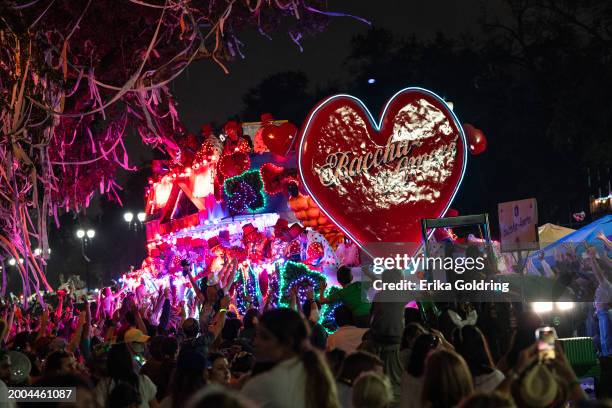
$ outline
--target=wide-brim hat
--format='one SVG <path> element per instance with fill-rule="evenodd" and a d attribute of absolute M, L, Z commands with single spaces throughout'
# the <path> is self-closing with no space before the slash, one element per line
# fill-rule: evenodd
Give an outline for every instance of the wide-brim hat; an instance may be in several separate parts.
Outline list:
<path fill-rule="evenodd" d="M 546 365 L 538 363 L 530 369 L 524 376 L 519 386 L 519 394 L 522 402 L 531 407 L 549 407 L 556 399 L 558 394 L 559 388 L 555 375 L 551 371 Z"/>
<path fill-rule="evenodd" d="M 279 218 L 275 224 L 274 227 L 274 232 L 276 236 L 279 236 L 288 231 L 289 227 L 288 228 L 288 223 L 287 219 Z"/>
<path fill-rule="evenodd" d="M 248 223 L 242 226 L 243 236 L 243 237 L 248 239 L 252 234 L 258 232 L 257 228 L 256 228 L 250 223 Z"/>
<path fill-rule="evenodd" d="M 207 243 L 209 250 L 213 250 L 217 247 L 221 245 L 217 236 L 213 236 L 207 240 Z"/>

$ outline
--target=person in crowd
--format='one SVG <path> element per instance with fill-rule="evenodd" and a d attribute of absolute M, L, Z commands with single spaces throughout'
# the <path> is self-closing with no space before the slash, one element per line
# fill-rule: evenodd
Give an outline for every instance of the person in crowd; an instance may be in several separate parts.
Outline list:
<path fill-rule="evenodd" d="M 372 372 L 367 372 L 360 375 L 355 381 L 353 386 L 352 403 L 354 408 L 386 408 L 390 407 L 393 401 L 393 394 L 390 382 L 383 374 Z"/>
<path fill-rule="evenodd" d="M 239 338 L 246 339 L 252 345 L 255 334 L 255 328 L 258 323 L 259 315 L 259 310 L 252 308 L 247 310 L 244 316 L 243 321 L 243 327 L 240 332 Z"/>
<path fill-rule="evenodd" d="M 338 375 L 343 362 L 347 355 L 346 351 L 336 348 L 328 351 L 327 350 L 325 354 L 327 363 L 331 370 L 334 377 Z"/>
<path fill-rule="evenodd" d="M 181 351 L 189 349 L 199 351 L 204 357 L 215 340 L 220 335 L 225 323 L 227 310 L 230 300 L 227 295 L 220 300 L 220 308 L 215 317 L 212 326 L 209 330 L 200 327 L 200 322 L 193 318 L 189 318 L 184 321 L 182 325 L 182 331 L 185 337 L 180 346 Z M 204 320 L 202 315 L 206 312 L 203 307 L 200 316 L 200 321 Z"/>
<path fill-rule="evenodd" d="M 112 391 L 108 399 L 108 406 L 115 408 L 139 408 L 142 402 L 140 394 L 137 388 L 127 383 L 119 383 Z"/>
<path fill-rule="evenodd" d="M 385 297 L 389 294 L 379 290 L 375 295 L 371 306 L 370 325 L 370 329 L 368 333 L 368 340 L 364 342 L 362 348 L 375 354 L 384 362 L 385 372 L 391 382 L 393 388 L 394 398 L 398 402 L 400 395 L 400 387 L 403 367 L 400 355 L 400 349 L 401 339 L 404 328 L 404 314 L 405 302 L 400 299 L 394 301 Z M 394 269 L 384 271 L 381 276 L 384 283 L 390 284 L 399 282 L 402 278 L 402 272 L 398 270 Z"/>
<path fill-rule="evenodd" d="M 234 388 L 241 388 L 244 382 L 248 377 L 252 371 L 255 364 L 255 358 L 253 354 L 249 352 L 245 351 L 241 351 L 235 355 L 232 361 L 230 370 L 231 372 L 230 386 Z"/>
<path fill-rule="evenodd" d="M 212 407 L 219 408 L 255 408 L 256 406 L 244 399 L 239 395 L 230 392 L 224 387 L 213 384 L 207 386 L 194 395 L 188 403 L 186 408 L 208 408 Z"/>
<path fill-rule="evenodd" d="M 233 357 L 233 353 L 238 351 L 239 347 L 237 343 L 239 334 L 242 326 L 242 322 L 238 318 L 235 312 L 227 312 L 226 319 L 224 326 L 221 332 L 220 338 L 220 342 L 218 345 L 218 349 L 223 351 L 229 358 Z"/>
<path fill-rule="evenodd" d="M 516 325 L 517 325 L 516 329 L 512 337 L 510 348 L 508 351 L 497 364 L 497 368 L 505 375 L 511 372 L 517 362 L 521 352 L 533 344 L 536 329 L 542 326 L 542 319 L 534 312 L 530 310 L 518 313 Z"/>
<path fill-rule="evenodd" d="M 489 349 L 487 341 L 481 331 L 476 326 L 463 326 L 465 327 L 456 329 L 453 335 L 453 343 L 457 351 L 466 361 L 473 377 L 474 386 L 477 391 L 488 392 L 494 391 L 503 381 L 505 377 L 503 373 L 495 368 Z"/>
<path fill-rule="evenodd" d="M 402 363 L 405 368 L 409 361 L 413 346 L 415 341 L 421 334 L 425 334 L 426 332 L 425 328 L 420 324 L 415 322 L 411 322 L 406 325 L 403 332 L 400 347 L 400 355 Z M 407 308 L 406 310 L 415 310 L 413 309 Z"/>
<path fill-rule="evenodd" d="M 107 363 L 107 377 L 103 378 L 97 385 L 95 391 L 96 399 L 99 405 L 103 407 L 109 406 L 109 398 L 115 386 L 121 383 L 127 384 L 138 390 L 141 402 L 138 408 L 157 408 L 159 405 L 156 399 L 156 386 L 146 375 L 138 374 L 134 367 L 133 357 L 128 347 L 125 343 L 119 343 L 112 346 L 108 352 Z"/>
<path fill-rule="evenodd" d="M 363 294 L 363 290 L 362 282 L 358 281 L 354 282 L 352 272 L 349 267 L 343 266 L 337 269 L 337 280 L 343 288 L 335 293 L 328 298 L 324 296 L 326 286 L 324 282 L 320 287 L 320 294 L 319 301 L 323 304 L 339 301 L 349 309 L 353 315 L 354 322 L 357 327 L 366 328 L 369 326 L 370 303 L 365 298 Z"/>
<path fill-rule="evenodd" d="M 59 390 L 69 388 L 74 388 L 74 402 L 69 403 L 60 401 L 43 403 L 36 401 L 26 403 L 22 402 L 18 403 L 20 408 L 40 408 L 41 406 L 63 408 L 68 406 L 78 408 L 89 408 L 98 406 L 96 400 L 94 389 L 90 381 L 86 378 L 82 376 L 71 373 L 69 374 L 64 374 L 48 378 L 43 378 L 34 383 L 33 387 L 46 387 Z M 109 405 L 113 407 L 122 405 Z M 100 407 L 106 407 L 104 404 Z"/>
<path fill-rule="evenodd" d="M 595 292 L 593 305 L 598 318 L 599 332 L 599 337 L 601 348 L 601 356 L 612 356 L 612 319 L 610 316 L 610 304 L 612 301 L 612 262 L 608 262 L 607 251 L 602 251 L 601 256 L 598 252 L 596 247 L 591 246 L 587 248 L 587 254 L 586 261 L 595 275 L 598 284 Z"/>
<path fill-rule="evenodd" d="M 176 355 L 178 351 L 178 343 L 175 337 L 163 336 L 156 336 L 151 339 L 149 349 L 149 357 L 141 370 L 141 374 L 147 375 L 157 387 L 156 400 L 161 402 L 166 395 L 171 375 L 176 364 Z"/>
<path fill-rule="evenodd" d="M 478 391 L 463 399 L 458 406 L 458 408 L 517 408 L 512 398 L 508 396 L 498 392 L 487 393 L 487 392 Z"/>
<path fill-rule="evenodd" d="M 242 394 L 247 398 L 262 406 L 275 406 L 282 407 L 289 406 L 297 408 L 333 408 L 338 407 L 338 401 L 335 383 L 323 356 L 318 352 L 312 349 L 308 343 L 308 329 L 302 317 L 294 310 L 282 308 L 264 312 L 258 325 L 254 344 L 256 356 L 259 360 L 271 362 L 277 364 L 270 370 L 255 376 L 247 382 L 242 390 Z"/>
<path fill-rule="evenodd" d="M 424 333 L 415 339 L 410 356 L 401 379 L 400 403 L 400 407 L 405 408 L 418 408 L 422 406 L 419 398 L 422 393 L 424 379 L 425 365 L 425 361 L 429 354 L 431 352 L 442 346 L 441 337 L 430 333 Z"/>
<path fill-rule="evenodd" d="M 472 378 L 471 374 L 464 359 L 454 351 L 442 348 L 429 354 L 426 360 L 423 387 L 421 395 L 421 400 L 422 406 L 434 408 L 451 407 L 455 406 L 465 397 L 471 394 L 474 390 Z"/>
<path fill-rule="evenodd" d="M 4 350 L 0 350 L 0 379 L 4 384 L 8 384 L 10 380 L 11 366 L 12 366 L 11 361 L 10 355 Z"/>
<path fill-rule="evenodd" d="M 510 373 L 498 388 L 499 391 L 511 396 L 518 406 L 543 407 L 563 407 L 570 401 L 578 404 L 585 400 L 586 396 L 571 366 L 568 362 L 560 345 L 555 345 L 555 359 L 542 360 L 539 355 L 537 343 L 533 343 L 521 351 Z"/>
<path fill-rule="evenodd" d="M 344 408 L 348 408 L 352 407 L 352 388 L 356 379 L 364 372 L 374 372 L 384 374 L 384 366 L 382 361 L 376 356 L 370 353 L 363 351 L 357 351 L 347 356 L 343 362 L 337 377 L 337 388 L 340 406 Z"/>
<path fill-rule="evenodd" d="M 338 330 L 328 336 L 326 349 L 330 351 L 337 348 L 342 350 L 349 354 L 357 350 L 367 329 L 359 328 L 353 325 L 353 315 L 348 307 L 341 305 L 336 308 L 334 313 L 335 321 L 338 326 Z"/>
<path fill-rule="evenodd" d="M 229 385 L 231 376 L 229 365 L 227 358 L 223 354 L 219 353 L 209 353 L 208 358 L 208 363 L 207 378 L 208 382 L 225 386 Z"/>
<path fill-rule="evenodd" d="M 196 350 L 191 349 L 179 352 L 176 367 L 172 375 L 168 395 L 161 401 L 160 408 L 177 408 L 184 407 L 189 399 L 199 390 L 206 385 L 206 381 L 208 362 L 207 358 L 200 352 Z"/>
<path fill-rule="evenodd" d="M 150 338 L 150 336 L 144 334 L 141 330 L 134 328 L 130 328 L 125 332 L 124 337 L 124 341 L 138 366 L 138 372 L 144 363 L 144 359 L 145 349 L 146 345 Z"/>
<path fill-rule="evenodd" d="M 47 378 L 51 377 L 76 372 L 76 362 L 74 357 L 72 354 L 65 351 L 56 351 L 49 354 L 44 364 L 43 377 Z"/>

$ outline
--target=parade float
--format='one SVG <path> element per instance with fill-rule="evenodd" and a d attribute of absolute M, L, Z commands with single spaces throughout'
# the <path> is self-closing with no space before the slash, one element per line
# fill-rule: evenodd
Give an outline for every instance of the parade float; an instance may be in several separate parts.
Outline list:
<path fill-rule="evenodd" d="M 133 290 L 156 291 L 171 284 L 190 297 L 188 278 L 183 276 L 181 262 L 187 260 L 194 278 L 228 288 L 237 311 L 244 312 L 247 301 L 256 304 L 287 305 L 290 291 L 295 288 L 300 301 L 305 300 L 307 290 L 317 291 L 324 280 L 329 291 L 338 290 L 335 272 L 339 266 L 357 267 L 373 253 L 367 244 L 385 242 L 410 242 L 421 245 L 419 221 L 423 218 L 437 218 L 446 214 L 458 189 L 465 170 L 468 148 L 483 151 L 482 140 L 468 144 L 463 129 L 447 104 L 432 92 L 410 87 L 393 97 L 382 114 L 394 119 L 378 125 L 359 100 L 343 95 L 325 100 L 312 110 L 301 131 L 293 124 L 263 114 L 261 123 L 227 122 L 216 134 L 210 126 L 202 126 L 201 141 L 192 134 L 178 141 L 180 153 L 174 160 L 156 161 L 146 194 L 146 228 L 148 256 L 140 268 L 123 275 L 121 280 Z M 333 305 L 323 310 L 324 319 L 333 309 Z"/>
<path fill-rule="evenodd" d="M 208 285 L 218 284 L 231 294 L 238 312 L 244 312 L 247 300 L 257 306 L 265 304 L 287 304 L 289 291 L 296 286 L 300 300 L 304 300 L 308 286 L 317 290 L 324 279 L 331 289 L 336 285 L 336 270 L 341 264 L 355 266 L 359 264 L 358 251 L 329 220 L 300 186 L 294 146 L 298 135 L 296 126 L 286 121 L 275 121 L 263 114 L 263 122 L 240 124 L 230 120 L 216 135 L 208 125 L 203 127 L 201 144 L 192 134 L 180 142 L 180 160 L 154 161 L 152 176 L 145 194 L 146 230 L 148 256 L 140 268 L 124 274 L 120 280 L 132 290 L 152 293 L 171 284 L 188 299 L 192 295 L 187 277 L 183 276 L 181 262 L 187 260 L 196 279 L 205 278 Z M 232 262 L 236 273 L 226 267 Z"/>

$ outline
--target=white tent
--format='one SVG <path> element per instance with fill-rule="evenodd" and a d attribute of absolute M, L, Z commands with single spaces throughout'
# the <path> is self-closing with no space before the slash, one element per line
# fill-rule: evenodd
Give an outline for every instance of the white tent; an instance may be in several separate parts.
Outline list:
<path fill-rule="evenodd" d="M 539 238 L 540 248 L 543 248 L 548 245 L 559 240 L 569 234 L 574 232 L 576 230 L 548 223 L 538 227 L 538 232 Z"/>

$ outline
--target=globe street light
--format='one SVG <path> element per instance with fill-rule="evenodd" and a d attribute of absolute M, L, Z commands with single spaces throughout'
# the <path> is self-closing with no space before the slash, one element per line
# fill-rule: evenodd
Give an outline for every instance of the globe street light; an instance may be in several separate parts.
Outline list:
<path fill-rule="evenodd" d="M 81 243 L 82 255 L 85 261 L 86 282 L 87 292 L 89 292 L 90 288 L 90 282 L 89 263 L 92 261 L 88 257 L 85 252 L 86 245 L 95 237 L 95 230 L 90 228 L 86 230 L 80 229 L 76 230 L 76 236 L 80 239 Z"/>
<path fill-rule="evenodd" d="M 128 211 L 123 214 L 124 221 L 128 224 L 130 230 L 133 226 L 136 232 L 142 226 L 146 219 L 146 213 L 141 211 L 137 213 L 132 212 Z"/>
<path fill-rule="evenodd" d="M 123 216 L 125 221 L 128 223 L 131 223 L 134 217 L 134 214 L 131 212 L 125 212 Z"/>

